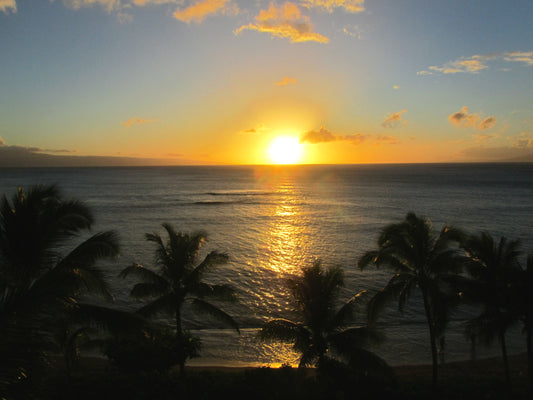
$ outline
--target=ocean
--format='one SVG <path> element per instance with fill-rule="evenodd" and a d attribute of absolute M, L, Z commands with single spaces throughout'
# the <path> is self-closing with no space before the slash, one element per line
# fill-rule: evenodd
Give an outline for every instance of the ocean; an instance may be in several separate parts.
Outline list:
<path fill-rule="evenodd" d="M 209 239 L 202 251 L 220 250 L 229 253 L 231 261 L 215 270 L 209 278 L 213 282 L 231 283 L 238 291 L 239 303 L 221 306 L 238 321 L 241 329 L 240 335 L 215 322 L 186 312 L 184 325 L 203 340 L 202 356 L 190 362 L 197 365 L 275 366 L 284 363 L 295 363 L 298 357 L 287 345 L 259 343 L 256 338 L 257 331 L 264 322 L 272 318 L 293 318 L 291 299 L 285 284 L 286 278 L 319 258 L 325 266 L 335 265 L 343 268 L 347 280 L 342 299 L 347 300 L 360 290 L 379 290 L 392 275 L 391 271 L 370 269 L 359 272 L 355 263 L 365 251 L 375 249 L 377 236 L 384 225 L 401 221 L 409 211 L 429 217 L 438 231 L 445 224 L 455 225 L 473 233 L 485 230 L 495 236 L 521 240 L 525 252 L 533 252 L 533 164 L 432 164 L 312 166 L 206 166 L 78 168 L 22 168 L 0 169 L 0 192 L 10 197 L 18 188 L 38 184 L 58 184 L 67 196 L 85 201 L 95 213 L 96 221 L 93 231 L 116 230 L 120 236 L 122 251 L 119 259 L 105 264 L 106 275 L 116 296 L 114 307 L 133 311 L 142 305 L 128 296 L 134 282 L 117 277 L 120 271 L 135 262 L 149 267 L 154 265 L 153 245 L 145 240 L 144 233 L 153 232 L 163 234 L 162 223 L 167 222 L 183 232 L 206 231 Z M 429 340 L 420 300 L 415 295 L 402 315 L 393 307 L 384 314 L 379 325 L 385 336 L 383 343 L 371 349 L 392 365 L 430 362 Z M 472 315 L 472 310 L 460 309 L 453 317 L 446 336 L 445 361 L 470 358 L 470 345 L 463 335 L 464 320 Z M 525 339 L 518 328 L 509 334 L 509 352 L 514 353 L 525 351 Z M 498 354 L 498 345 L 489 348 L 478 347 L 478 357 Z M 354 323 L 365 323 L 362 312 Z M 172 324 L 172 320 L 161 317 L 160 322 Z"/>

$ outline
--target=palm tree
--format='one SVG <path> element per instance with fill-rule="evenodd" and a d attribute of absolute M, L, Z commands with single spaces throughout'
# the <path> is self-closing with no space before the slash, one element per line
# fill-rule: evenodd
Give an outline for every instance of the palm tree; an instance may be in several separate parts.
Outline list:
<path fill-rule="evenodd" d="M 332 357 L 337 356 L 344 360 L 352 367 L 383 372 L 388 369 L 385 362 L 377 356 L 362 347 L 372 341 L 376 341 L 378 337 L 373 330 L 367 327 L 348 327 L 356 307 L 360 303 L 366 292 L 360 292 L 338 308 L 340 291 L 344 286 L 343 270 L 338 267 L 322 268 L 320 260 L 316 260 L 312 266 L 302 268 L 302 275 L 288 279 L 288 286 L 296 305 L 296 310 L 301 319 L 297 322 L 281 319 L 271 320 L 264 324 L 259 333 L 259 339 L 266 341 L 275 340 L 294 344 L 295 350 L 301 354 L 299 368 L 316 364 L 320 369 L 331 363 Z"/>
<path fill-rule="evenodd" d="M 501 348 L 505 375 L 507 383 L 510 384 L 510 378 L 505 335 L 506 331 L 518 321 L 517 309 L 513 304 L 513 299 L 516 294 L 513 285 L 513 281 L 521 269 L 518 259 L 521 253 L 519 240 L 509 240 L 504 237 L 497 241 L 487 232 L 482 232 L 478 235 L 472 235 L 464 241 L 463 246 L 468 257 L 467 269 L 472 279 L 464 293 L 467 301 L 482 305 L 482 310 L 479 316 L 469 321 L 467 329 L 489 344 L 494 337 L 498 338 Z"/>
<path fill-rule="evenodd" d="M 93 217 L 89 208 L 79 201 L 65 199 L 59 188 L 53 186 L 35 186 L 26 191 L 20 188 L 10 201 L 4 196 L 0 204 L 0 338 L 3 367 L 0 372 L 0 386 L 7 387 L 10 383 L 28 375 L 32 357 L 42 354 L 43 346 L 51 341 L 55 321 L 69 311 L 77 307 L 79 295 L 83 292 L 99 293 L 108 299 L 112 297 L 104 278 L 103 273 L 96 265 L 100 259 L 115 257 L 118 253 L 118 241 L 114 232 L 102 232 L 88 238 L 67 254 L 63 255 L 67 244 L 81 232 L 89 230 L 93 223 Z"/>
<path fill-rule="evenodd" d="M 121 273 L 122 278 L 134 274 L 143 281 L 135 285 L 131 291 L 131 295 L 136 298 L 155 298 L 142 307 L 138 312 L 142 315 L 149 316 L 159 313 L 171 314 L 175 318 L 176 336 L 177 343 L 185 349 L 189 344 L 191 337 L 184 330 L 182 324 L 182 309 L 189 302 L 194 310 L 213 316 L 239 332 L 238 325 L 232 317 L 215 305 L 205 300 L 207 298 L 229 301 L 236 301 L 236 293 L 230 285 L 224 284 L 208 284 L 203 281 L 206 274 L 216 266 L 227 263 L 229 258 L 227 254 L 212 250 L 201 262 L 197 263 L 200 248 L 207 239 L 206 234 L 202 232 L 187 234 L 175 231 L 171 225 L 164 223 L 163 226 L 169 238 L 165 243 L 159 234 L 146 234 L 146 239 L 156 245 L 155 253 L 158 271 L 154 271 L 137 264 L 125 268 Z M 189 356 L 185 350 L 179 360 L 180 369 L 183 374 L 185 362 Z"/>
<path fill-rule="evenodd" d="M 378 239 L 378 250 L 366 252 L 358 261 L 358 268 L 363 269 L 370 265 L 389 267 L 396 272 L 385 287 L 374 296 L 369 304 L 369 320 L 375 320 L 379 312 L 390 300 L 397 299 L 399 308 L 401 312 L 414 289 L 418 288 L 422 296 L 425 315 L 429 330 L 433 369 L 433 387 L 437 386 L 438 364 L 437 341 L 444 333 L 449 317 L 451 308 L 455 303 L 457 299 L 453 292 L 450 282 L 453 278 L 453 274 L 459 271 L 460 267 L 458 260 L 457 247 L 451 246 L 460 240 L 462 233 L 456 228 L 444 226 L 438 235 L 434 234 L 431 221 L 427 218 L 419 217 L 412 212 L 407 214 L 404 221 L 386 226 L 381 233 Z"/>
<path fill-rule="evenodd" d="M 533 347 L 532 343 L 533 335 L 533 253 L 530 253 L 527 258 L 526 268 L 519 271 L 519 273 L 514 276 L 512 287 L 513 299 L 513 307 L 516 307 L 520 319 L 523 325 L 526 336 L 526 340 L 528 363 L 530 390 L 530 397 L 533 397 Z"/>

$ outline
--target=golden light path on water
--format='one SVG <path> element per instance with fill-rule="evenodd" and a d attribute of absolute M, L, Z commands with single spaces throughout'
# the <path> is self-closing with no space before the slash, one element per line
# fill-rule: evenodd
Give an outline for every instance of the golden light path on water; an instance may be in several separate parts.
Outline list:
<path fill-rule="evenodd" d="M 288 309 L 295 308 L 287 288 L 284 285 L 285 279 L 291 275 L 299 274 L 301 267 L 306 264 L 305 256 L 309 254 L 307 250 L 310 245 L 309 225 L 306 220 L 302 207 L 302 199 L 301 194 L 292 182 L 280 181 L 275 189 L 280 195 L 281 200 L 271 208 L 268 227 L 265 231 L 266 248 L 268 252 L 263 267 L 272 271 L 282 280 L 281 287 L 276 288 L 269 293 L 265 293 L 268 297 L 279 295 L 279 291 L 285 292 L 284 298 L 269 299 L 277 304 L 277 313 L 282 313 Z M 282 365 L 298 365 L 299 354 L 293 351 L 291 344 L 271 343 L 263 343 L 263 350 L 275 356 L 276 362 L 269 364 L 274 367 L 278 367 Z M 293 314 L 293 321 L 298 323 L 297 314 Z"/>

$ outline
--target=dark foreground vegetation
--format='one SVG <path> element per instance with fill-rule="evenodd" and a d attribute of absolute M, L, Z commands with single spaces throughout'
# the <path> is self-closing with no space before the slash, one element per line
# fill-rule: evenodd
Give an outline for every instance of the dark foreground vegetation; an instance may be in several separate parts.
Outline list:
<path fill-rule="evenodd" d="M 227 284 L 210 284 L 207 276 L 219 265 L 228 262 L 228 255 L 214 250 L 201 260 L 198 253 L 207 236 L 202 232 L 189 234 L 176 231 L 170 224 L 164 224 L 165 236 L 146 234 L 146 239 L 154 245 L 155 263 L 150 267 L 137 264 L 122 269 L 122 278 L 135 278 L 130 296 L 145 300 L 142 307 L 130 313 L 112 307 L 113 297 L 100 262 L 119 255 L 119 241 L 116 232 L 99 232 L 83 240 L 93 223 L 92 211 L 80 201 L 66 199 L 56 186 L 40 186 L 18 191 L 10 200 L 5 196 L 0 205 L 0 399 L 189 399 L 204 399 L 224 397 L 265 399 L 382 398 L 519 398 L 533 395 L 533 255 L 524 263 L 519 240 L 495 239 L 487 232 L 469 234 L 455 227 L 445 226 L 435 233 L 430 220 L 409 212 L 403 221 L 385 226 L 378 239 L 376 250 L 365 252 L 356 263 L 359 269 L 374 267 L 390 269 L 394 274 L 383 290 L 355 293 L 348 299 L 341 298 L 345 275 L 341 267 L 324 267 L 319 260 L 286 282 L 293 299 L 295 320 L 275 319 L 264 324 L 257 339 L 288 342 L 300 355 L 299 368 L 203 369 L 186 367 L 186 361 L 201 354 L 201 342 L 181 323 L 184 308 L 213 318 L 238 332 L 237 322 L 221 308 L 222 301 L 237 302 L 235 290 Z M 415 291 L 422 296 L 421 312 L 427 322 L 432 358 L 432 367 L 391 367 L 367 348 L 385 338 L 375 324 L 384 308 L 396 303 L 400 313 Z M 465 323 L 465 336 L 472 344 L 497 342 L 502 352 L 499 359 L 439 365 L 438 347 L 444 344 L 450 316 L 461 306 L 477 307 L 479 314 Z M 508 357 L 505 334 L 513 326 L 523 327 L 525 356 Z M 80 357 L 86 349 L 98 349 L 107 359 L 92 359 Z M 152 317 L 163 314 L 175 321 L 170 327 L 155 324 Z"/>
<path fill-rule="evenodd" d="M 448 363 L 442 366 L 437 389 L 433 391 L 431 367 L 426 365 L 393 367 L 395 382 L 386 384 L 354 376 L 346 371 L 332 370 L 329 374 L 318 375 L 315 369 L 301 369 L 288 367 L 274 368 L 217 368 L 187 367 L 184 377 L 175 369 L 163 374 L 153 372 L 137 375 L 127 374 L 111 366 L 104 360 L 84 360 L 79 370 L 68 381 L 61 366 L 56 366 L 55 374 L 46 381 L 41 392 L 43 399 L 88 399 L 126 399 L 130 400 L 161 399 L 217 399 L 221 398 L 244 399 L 284 399 L 288 400 L 331 399 L 500 399 L 528 399 L 527 362 L 525 355 L 509 357 L 513 387 L 510 391 L 501 370 L 501 358 Z"/>

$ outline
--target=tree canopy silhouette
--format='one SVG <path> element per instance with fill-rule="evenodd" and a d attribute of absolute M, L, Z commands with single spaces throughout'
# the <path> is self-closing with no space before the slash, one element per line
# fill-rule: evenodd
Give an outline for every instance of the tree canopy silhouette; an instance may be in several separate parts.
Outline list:
<path fill-rule="evenodd" d="M 369 319 L 374 321 L 378 314 L 389 301 L 398 300 L 399 311 L 403 311 L 405 304 L 415 289 L 419 289 L 422 296 L 424 310 L 429 329 L 433 371 L 433 386 L 435 387 L 438 375 L 437 340 L 443 335 L 449 319 L 451 309 L 457 303 L 458 298 L 453 289 L 453 277 L 461 268 L 457 245 L 463 236 L 462 231 L 445 225 L 437 236 L 434 232 L 431 221 L 423 217 L 419 217 L 413 213 L 408 213 L 405 219 L 401 222 L 388 225 L 383 229 L 378 239 L 378 250 L 366 252 L 358 261 L 358 268 L 363 269 L 371 265 L 387 267 L 396 272 L 385 287 L 374 296 L 369 304 Z"/>
<path fill-rule="evenodd" d="M 83 293 L 96 293 L 106 298 L 112 298 L 102 270 L 97 266 L 99 260 L 118 256 L 119 246 L 116 234 L 110 231 L 95 234 L 82 242 L 69 252 L 65 249 L 77 235 L 90 229 L 93 223 L 93 217 L 89 208 L 79 201 L 67 199 L 55 185 L 30 187 L 27 191 L 20 188 L 10 201 L 4 196 L 0 205 L 0 349 L 2 360 L 0 371 L 0 388 L 30 376 L 36 359 L 44 355 L 43 350 L 52 342 L 56 321 L 79 306 L 79 296 Z"/>
<path fill-rule="evenodd" d="M 295 350 L 301 354 L 299 367 L 315 365 L 320 369 L 327 366 L 333 358 L 339 358 L 352 367 L 359 370 L 384 372 L 388 370 L 386 363 L 376 355 L 365 348 L 369 343 L 378 341 L 379 337 L 374 331 L 366 326 L 350 327 L 354 317 L 354 312 L 363 299 L 366 292 L 360 292 L 344 303 L 339 303 L 341 290 L 344 286 L 344 275 L 342 269 L 338 267 L 323 268 L 318 259 L 312 266 L 302 268 L 302 274 L 287 280 L 288 286 L 294 300 L 299 321 L 291 321 L 284 319 L 277 319 L 271 320 L 264 324 L 259 333 L 259 339 L 264 340 L 275 340 L 294 344 Z"/>
<path fill-rule="evenodd" d="M 518 322 L 518 310 L 519 304 L 515 304 L 516 295 L 514 282 L 518 277 L 521 270 L 519 259 L 521 253 L 519 240 L 509 240 L 502 236 L 498 242 L 487 232 L 469 236 L 464 242 L 463 246 L 468 257 L 467 270 L 472 279 L 464 290 L 465 300 L 481 305 L 482 309 L 478 316 L 469 321 L 467 328 L 471 334 L 489 344 L 496 337 L 500 343 L 506 380 L 510 384 L 509 366 L 505 336 L 507 330 Z"/>
<path fill-rule="evenodd" d="M 207 238 L 204 232 L 189 234 L 178 232 L 169 224 L 165 223 L 163 226 L 168 236 L 166 243 L 158 233 L 146 234 L 146 239 L 155 244 L 156 271 L 137 264 L 125 268 L 121 273 L 122 278 L 133 274 L 143 282 L 135 284 L 131 292 L 132 297 L 143 299 L 148 298 L 152 299 L 138 311 L 141 315 L 150 316 L 160 313 L 173 315 L 175 322 L 177 344 L 183 348 L 179 361 L 180 368 L 183 373 L 186 359 L 193 355 L 186 351 L 190 346 L 192 338 L 182 327 L 182 311 L 185 304 L 190 304 L 195 312 L 211 315 L 239 332 L 238 324 L 232 317 L 207 299 L 215 299 L 232 302 L 236 301 L 236 292 L 229 284 L 209 284 L 204 281 L 205 276 L 216 266 L 227 263 L 229 259 L 227 254 L 216 251 L 212 251 L 202 260 L 198 263 L 199 252 L 200 248 Z"/>

